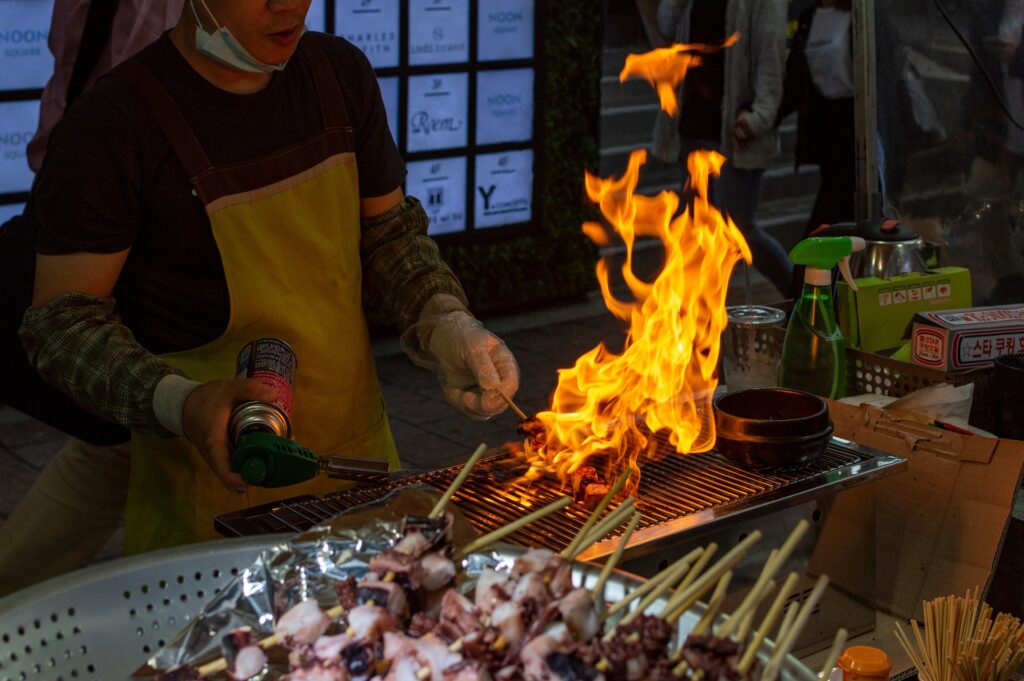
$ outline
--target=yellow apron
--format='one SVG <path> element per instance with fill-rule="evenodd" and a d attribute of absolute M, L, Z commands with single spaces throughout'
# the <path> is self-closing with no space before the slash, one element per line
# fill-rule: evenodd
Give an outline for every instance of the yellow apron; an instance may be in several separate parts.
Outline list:
<path fill-rule="evenodd" d="M 121 71 L 147 101 L 205 206 L 224 268 L 230 300 L 230 318 L 223 336 L 199 348 L 163 355 L 164 360 L 199 382 L 235 376 L 237 353 L 252 340 L 271 336 L 289 343 L 297 355 L 293 409 L 293 439 L 316 452 L 385 460 L 397 469 L 398 459 L 377 381 L 361 299 L 360 225 L 358 181 L 352 131 L 338 84 L 325 54 L 312 40 L 302 40 L 299 45 L 313 71 L 326 128 L 312 138 L 265 159 L 227 167 L 212 167 L 166 90 L 137 63 Z M 216 538 L 213 522 L 217 515 L 299 494 L 320 494 L 344 488 L 343 482 L 321 479 L 281 489 L 250 487 L 244 495 L 225 489 L 198 452 L 183 437 L 163 439 L 134 435 L 125 534 L 126 554 Z"/>

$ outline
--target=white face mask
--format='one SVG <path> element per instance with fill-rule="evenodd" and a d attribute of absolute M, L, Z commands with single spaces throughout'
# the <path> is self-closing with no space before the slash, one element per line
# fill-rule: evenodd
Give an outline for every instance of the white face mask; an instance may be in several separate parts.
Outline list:
<path fill-rule="evenodd" d="M 277 64 L 266 64 L 253 57 L 234 37 L 226 27 L 220 26 L 212 34 L 207 32 L 202 26 L 195 8 L 193 0 L 188 0 L 196 20 L 195 46 L 198 51 L 230 67 L 243 71 L 258 73 L 270 73 L 283 70 L 287 64 L 287 60 Z M 205 4 L 205 0 L 201 0 L 208 14 L 213 18 L 212 13 Z M 305 26 L 301 31 L 305 34 Z"/>

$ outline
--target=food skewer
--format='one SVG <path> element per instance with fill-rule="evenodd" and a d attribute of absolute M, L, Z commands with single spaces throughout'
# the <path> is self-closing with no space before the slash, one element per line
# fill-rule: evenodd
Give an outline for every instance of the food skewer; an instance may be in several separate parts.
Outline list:
<path fill-rule="evenodd" d="M 757 580 L 746 597 L 715 634 L 722 636 L 730 635 L 746 614 L 748 610 L 756 608 L 767 594 L 764 588 L 767 583 L 773 579 L 786 562 L 798 543 L 809 528 L 809 522 L 803 518 L 791 531 L 781 547 L 773 551 L 766 562 Z"/>
<path fill-rule="evenodd" d="M 479 459 L 486 450 L 486 443 L 481 443 L 474 452 L 427 516 L 432 519 L 436 519 L 441 517 L 447 504 L 464 481 L 468 476 Z"/>
<path fill-rule="evenodd" d="M 695 628 L 694 632 L 700 634 L 705 634 L 711 627 L 724 601 L 729 583 L 731 582 L 732 572 L 728 570 L 718 581 L 716 587 L 709 601 L 708 606 Z"/>
<path fill-rule="evenodd" d="M 612 531 L 622 525 L 626 518 L 631 515 L 634 510 L 634 500 L 631 496 L 621 504 L 587 533 L 583 540 L 568 555 L 564 550 L 562 555 L 569 560 L 575 560 L 578 555 L 603 538 Z"/>
<path fill-rule="evenodd" d="M 499 394 L 507 404 L 513 411 L 516 414 L 520 421 L 525 421 L 529 418 L 525 412 L 520 408 L 516 404 L 506 392 L 502 388 L 498 387 L 497 390 Z"/>
<path fill-rule="evenodd" d="M 569 505 L 573 501 L 568 497 L 563 497 L 558 500 L 547 505 L 492 532 L 468 543 L 459 550 L 458 555 L 462 557 L 483 549 L 511 534 L 527 525 Z"/>
<path fill-rule="evenodd" d="M 717 543 L 712 542 L 705 547 L 703 552 L 684 579 L 678 584 L 673 594 L 669 599 L 662 611 L 666 617 L 666 621 L 672 621 L 667 618 L 676 608 L 681 601 L 687 588 L 705 568 L 717 551 L 718 547 Z"/>
<path fill-rule="evenodd" d="M 818 579 L 810 594 L 800 609 L 791 625 L 779 639 L 761 677 L 761 681 L 774 681 L 784 658 L 794 646 L 797 638 L 801 633 L 818 602 L 828 585 L 830 579 L 825 575 L 821 575 Z"/>
<path fill-rule="evenodd" d="M 763 536 L 760 530 L 754 530 L 747 537 L 728 552 L 706 572 L 697 578 L 679 597 L 679 603 L 675 611 L 668 614 L 665 620 L 673 624 L 685 612 L 696 603 L 698 599 L 706 593 L 720 576 L 740 562 L 752 546 L 759 541 Z"/>
<path fill-rule="evenodd" d="M 569 545 L 561 554 L 565 557 L 573 555 L 575 550 L 594 526 L 601 514 L 608 506 L 617 494 L 619 493 L 632 472 L 631 468 L 627 467 L 619 476 L 609 490 L 600 501 L 572 541 Z"/>
<path fill-rule="evenodd" d="M 682 557 L 666 569 L 649 579 L 643 584 L 622 598 L 610 607 L 605 617 L 613 615 L 628 606 L 632 601 L 645 595 L 655 588 L 670 575 L 674 567 L 678 565 L 687 564 L 697 558 L 704 552 L 703 548 L 698 547 Z"/>
<path fill-rule="evenodd" d="M 693 629 L 690 635 L 704 635 L 711 627 L 725 598 L 727 589 L 731 580 L 732 574 L 731 569 L 720 578 L 710 599 L 707 608 Z M 685 659 L 681 659 L 683 655 L 683 648 L 679 647 L 674 658 L 682 660 L 672 669 L 672 675 L 678 678 L 683 677 L 689 667 L 689 663 Z"/>
<path fill-rule="evenodd" d="M 832 669 L 837 661 L 843 647 L 845 645 L 848 634 L 846 628 L 840 628 L 836 633 L 833 644 L 827 656 L 821 672 L 818 677 L 824 681 L 827 681 Z"/>
<path fill-rule="evenodd" d="M 634 675 L 658 669 L 668 678 L 711 681 L 730 669 L 747 676 L 767 633 L 774 628 L 799 577 L 790 573 L 757 632 L 750 632 L 760 603 L 777 588 L 773 577 L 785 561 L 784 547 L 772 552 L 751 593 L 741 602 L 746 611 L 721 614 L 734 568 L 762 536 L 756 531 L 713 562 L 716 545 L 695 549 L 607 608 L 603 590 L 642 518 L 629 500 L 590 528 L 576 548 L 577 553 L 625 520 L 625 530 L 591 590 L 575 586 L 568 570 L 572 559 L 545 549 L 531 549 L 507 572 L 491 569 L 482 573 L 475 596 L 465 596 L 448 586 L 426 586 L 423 594 L 444 598 L 439 611 L 429 612 L 420 604 L 405 610 L 405 598 L 398 606 L 395 589 L 421 590 L 408 562 L 426 556 L 416 575 L 433 575 L 438 571 L 427 559 L 459 563 L 460 559 L 571 503 L 566 496 L 466 545 L 452 558 L 450 545 L 439 551 L 435 545 L 423 544 L 419 528 L 403 526 L 404 542 L 412 546 L 419 540 L 422 554 L 395 549 L 372 556 L 373 577 L 335 586 L 340 604 L 324 613 L 307 600 L 275 622 L 274 633 L 260 641 L 245 627 L 224 638 L 224 656 L 199 668 L 189 667 L 191 680 L 226 671 L 244 677 L 267 659 L 260 650 L 283 644 L 289 651 L 290 668 L 307 672 L 294 678 L 317 678 L 340 658 L 342 647 L 329 654 L 330 646 L 347 646 L 341 664 L 356 664 L 396 678 L 428 679 L 458 667 L 461 681 L 500 667 L 517 678 L 540 679 L 567 664 L 582 664 L 619 679 L 627 659 Z M 973 627 L 987 636 L 972 648 L 983 666 L 976 670 L 951 666 L 949 676 L 921 681 L 1008 681 L 988 672 L 1013 661 L 1016 656 L 988 642 L 1009 627 L 1004 619 Z M 806 602 L 791 604 L 779 629 L 776 648 L 764 668 L 763 681 L 774 681 L 828 582 L 823 576 Z M 713 589 L 707 607 L 685 643 L 677 649 L 668 647 L 675 621 Z M 556 617 L 547 628 L 525 627 L 516 603 L 527 593 Z M 944 619 L 967 630 L 976 622 L 963 612 L 939 605 L 926 608 L 926 627 Z M 342 616 L 346 632 L 327 635 L 328 622 Z M 321 630 L 304 639 L 306 623 L 324 617 Z M 645 612 L 674 587 L 659 615 Z M 936 647 L 935 634 L 927 629 L 914 635 Z M 619 619 L 602 636 L 601 623 L 617 613 Z M 363 634 L 378 615 L 385 618 L 373 634 Z M 845 642 L 845 632 L 839 632 L 833 648 Z"/>
<path fill-rule="evenodd" d="M 229 665 L 227 659 L 222 656 L 198 668 L 198 672 L 201 678 L 226 670 Z M 265 650 L 280 644 L 282 640 L 281 636 L 277 633 L 273 633 L 264 638 L 256 641 L 260 648 Z M 337 618 L 345 613 L 345 608 L 340 605 L 333 607 L 326 611 L 326 616 L 332 620 Z M 350 559 L 353 554 L 350 549 L 346 549 L 338 555 L 338 562 L 343 563 Z"/>
<path fill-rule="evenodd" d="M 750 633 L 756 613 L 756 609 L 751 609 L 743 619 L 738 629 L 735 637 L 740 649 L 746 649 L 746 640 Z M 771 583 L 771 588 L 768 589 L 768 593 L 775 587 L 774 579 Z"/>
<path fill-rule="evenodd" d="M 689 562 L 680 560 L 662 573 L 664 576 L 658 585 L 648 593 L 632 611 L 626 614 L 616 626 L 625 626 L 632 622 L 648 608 L 658 598 L 667 590 L 675 585 L 689 568 Z"/>
<path fill-rule="evenodd" d="M 602 569 L 597 582 L 593 588 L 594 600 L 600 616 L 606 606 L 604 597 L 605 585 L 609 577 L 621 558 L 623 552 L 641 517 L 641 512 L 634 512 L 632 515 L 625 531 L 621 537 L 613 553 L 605 563 Z"/>

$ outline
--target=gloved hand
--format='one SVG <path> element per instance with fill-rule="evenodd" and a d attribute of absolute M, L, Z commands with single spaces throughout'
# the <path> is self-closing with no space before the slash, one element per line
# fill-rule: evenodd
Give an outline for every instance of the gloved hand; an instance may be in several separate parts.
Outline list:
<path fill-rule="evenodd" d="M 403 338 L 407 352 L 416 364 L 437 369 L 446 401 L 466 416 L 481 420 L 489 418 L 505 410 L 508 406 L 498 389 L 511 398 L 519 388 L 519 370 L 514 356 L 498 337 L 484 329 L 483 325 L 459 304 L 455 309 L 438 301 L 433 300 L 425 306 L 419 321 L 407 331 Z"/>

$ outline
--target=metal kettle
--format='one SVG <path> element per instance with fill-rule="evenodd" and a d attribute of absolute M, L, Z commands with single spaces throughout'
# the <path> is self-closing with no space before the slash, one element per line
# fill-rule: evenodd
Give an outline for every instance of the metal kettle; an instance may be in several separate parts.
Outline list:
<path fill-rule="evenodd" d="M 832 225 L 823 225 L 812 232 L 811 236 L 857 236 L 865 239 L 865 249 L 852 255 L 850 261 L 851 272 L 854 279 L 869 277 L 888 279 L 900 274 L 915 272 L 926 272 L 928 268 L 926 261 L 926 244 L 918 232 L 892 219 L 876 219 L 854 223 L 836 223 Z"/>

